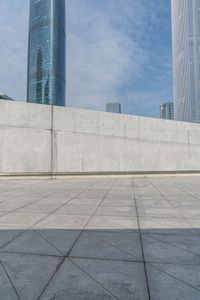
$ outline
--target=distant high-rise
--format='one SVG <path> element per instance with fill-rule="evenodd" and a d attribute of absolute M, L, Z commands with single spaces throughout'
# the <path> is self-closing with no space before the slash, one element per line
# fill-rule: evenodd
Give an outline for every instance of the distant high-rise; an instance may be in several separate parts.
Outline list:
<path fill-rule="evenodd" d="M 178 120 L 193 122 L 200 122 L 200 0 L 172 0 L 172 29 L 173 51 L 173 70 L 174 92 L 175 119 Z"/>
<path fill-rule="evenodd" d="M 174 118 L 174 106 L 173 102 L 167 102 L 169 103 L 165 103 L 160 106 L 160 118 L 165 119 L 169 119 L 173 120 Z"/>
<path fill-rule="evenodd" d="M 65 45 L 66 41 L 65 24 L 65 0 L 30 0 L 29 38 L 28 55 L 28 69 L 27 92 L 27 102 L 49 104 L 63 106 L 65 105 Z"/>
<path fill-rule="evenodd" d="M 106 110 L 107 112 L 120 113 L 121 115 L 121 104 L 119 103 L 107 103 L 106 106 Z"/>

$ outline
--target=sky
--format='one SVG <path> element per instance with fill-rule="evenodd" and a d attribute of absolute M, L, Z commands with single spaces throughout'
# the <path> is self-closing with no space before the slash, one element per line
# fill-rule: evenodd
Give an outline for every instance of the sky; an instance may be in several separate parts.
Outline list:
<path fill-rule="evenodd" d="M 173 100 L 172 85 L 171 21 L 170 0 L 66 0 L 67 36 L 67 85 L 66 106 L 100 110 L 104 110 L 107 102 L 121 102 L 123 113 L 154 117 L 159 117 L 159 105 Z M 17 100 L 26 101 L 27 62 L 28 26 L 29 0 L 0 0 L 0 91 Z"/>

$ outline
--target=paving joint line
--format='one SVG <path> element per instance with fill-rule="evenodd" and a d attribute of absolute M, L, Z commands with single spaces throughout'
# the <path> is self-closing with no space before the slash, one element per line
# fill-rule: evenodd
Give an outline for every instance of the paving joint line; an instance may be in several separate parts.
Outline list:
<path fill-rule="evenodd" d="M 140 240 L 142 253 L 142 257 L 144 262 L 144 271 L 146 280 L 147 290 L 149 300 L 151 300 L 151 297 L 149 284 L 148 275 L 146 265 L 144 250 L 144 247 L 143 243 L 141 230 L 140 226 L 140 222 L 138 213 L 137 202 L 135 195 L 134 182 L 135 181 L 131 180 L 132 184 L 132 188 L 133 198 L 136 204 L 136 213 L 138 225 Z"/>
<path fill-rule="evenodd" d="M 47 218 L 54 213 L 54 211 L 48 214 L 43 218 L 38 221 L 28 228 L 24 229 L 23 231 L 13 238 L 7 242 L 2 246 L 1 245 L 0 250 L 4 247 L 8 245 L 8 244 L 12 242 L 20 236 L 26 232 L 30 230 L 41 222 L 45 220 Z M 90 185 L 85 189 L 78 193 L 78 194 L 74 196 L 72 197 L 77 197 L 77 195 L 79 195 L 86 190 L 88 190 L 90 186 L 92 186 L 98 182 L 100 180 L 96 181 L 95 182 L 95 183 L 91 185 Z M 49 194 L 51 195 L 57 193 L 55 192 L 53 193 Z M 58 208 L 58 209 L 64 205 L 66 204 L 66 203 L 64 204 L 59 207 Z M 10 227 L 10 229 L 14 228 L 12 227 L 14 226 Z M 17 231 L 17 228 L 16 229 Z"/>
<path fill-rule="evenodd" d="M 48 254 L 36 253 L 26 252 L 18 251 L 20 252 L 14 251 L 9 251 L 5 250 L 5 251 L 0 250 L 0 254 L 12 254 L 19 255 L 34 256 L 48 257 L 52 257 L 63 258 L 64 256 L 65 255 L 60 255 Z"/>
<path fill-rule="evenodd" d="M 177 185 L 179 184 L 175 184 L 175 187 L 179 189 L 180 191 L 184 191 L 184 193 L 190 196 L 196 200 L 198 200 L 200 203 L 200 199 L 196 197 L 192 194 L 188 192 L 188 191 L 183 188 L 181 188 Z"/>
<path fill-rule="evenodd" d="M 187 282 L 186 282 L 183 280 L 179 278 L 178 278 L 171 274 L 165 271 L 164 271 L 157 267 L 155 267 L 155 265 L 150 264 L 152 263 L 147 263 L 152 267 L 162 273 L 169 276 L 170 277 L 176 280 L 177 280 L 182 283 L 196 290 L 200 293 L 200 287 L 199 289 L 196 287 Z"/>
<path fill-rule="evenodd" d="M 65 257 L 62 257 L 62 259 L 58 264 L 56 267 L 55 271 L 52 273 L 48 281 L 42 290 L 40 294 L 37 298 L 37 300 L 41 299 L 42 294 L 43 295 L 50 283 L 53 279 L 54 277 L 60 269 L 65 259 Z"/>
<path fill-rule="evenodd" d="M 45 286 L 41 292 L 41 293 L 37 299 L 38 300 L 39 300 L 46 290 L 57 273 L 63 264 L 65 260 L 71 251 L 71 250 L 74 246 L 79 238 L 81 234 L 81 231 L 77 238 L 74 242 L 72 246 L 67 253 L 63 258 L 57 267 L 55 272 L 52 275 Z M 94 184 L 98 184 L 96 183 L 102 180 L 100 179 L 101 180 L 96 180 L 95 183 L 91 184 L 85 189 L 83 190 L 74 197 L 71 200 L 74 198 L 75 198 L 82 193 L 88 190 L 89 190 L 90 187 L 96 185 Z M 61 206 L 61 207 L 65 205 L 66 203 Z"/>
<path fill-rule="evenodd" d="M 199 233 L 197 229 L 193 228 L 193 227 L 190 222 L 189 222 L 187 218 L 185 218 L 183 214 L 172 204 L 174 203 L 171 203 L 172 206 L 177 213 L 178 211 L 178 213 L 185 222 L 192 227 L 195 232 L 197 232 L 198 236 L 199 234 Z M 149 181 L 154 187 L 167 201 L 168 203 L 169 201 L 165 196 L 156 185 L 153 184 L 149 178 Z"/>
<path fill-rule="evenodd" d="M 57 251 L 63 256 L 64 256 L 64 253 L 63 253 L 54 245 L 50 242 L 49 242 L 47 238 L 46 238 L 42 235 L 40 234 L 39 230 L 34 230 L 36 229 L 32 230 L 37 234 L 45 241 L 52 247 Z"/>
<path fill-rule="evenodd" d="M 184 191 L 184 193 L 185 193 L 193 198 L 199 202 L 200 202 L 200 199 L 196 197 L 192 194 L 188 192 L 188 191 L 183 188 L 182 189 L 178 186 L 175 184 L 175 185 L 180 191 Z M 189 221 L 188 220 L 188 219 L 184 217 L 184 218 L 189 225 L 195 230 L 195 233 L 196 231 L 199 237 L 200 233 L 195 227 L 194 228 L 191 222 Z M 198 219 L 198 217 L 194 218 L 191 219 Z"/>
<path fill-rule="evenodd" d="M 2 217 L 3 217 L 13 213 L 29 213 L 27 212 L 18 212 L 18 210 L 19 210 L 30 205 L 34 203 L 36 203 L 42 200 L 43 200 L 48 197 L 58 192 L 54 192 L 52 193 L 51 193 L 47 195 L 46 195 L 43 197 L 37 200 L 34 200 L 29 203 L 26 204 L 16 208 L 10 211 L 5 213 L 4 215 L 0 216 L 0 220 L 1 218 Z M 36 212 L 37 214 L 39 213 L 37 212 Z"/>
<path fill-rule="evenodd" d="M 87 272 L 76 263 L 75 263 L 73 259 L 67 258 L 67 260 L 68 260 L 73 264 L 84 273 L 91 279 L 95 282 L 108 293 L 112 296 L 117 300 L 120 300 L 120 298 L 119 298 L 105 287 L 99 282 L 94 278 Z"/>
<path fill-rule="evenodd" d="M 197 256 L 200 256 L 200 254 L 194 252 L 189 250 L 187 250 L 181 247 L 177 246 L 171 242 L 169 242 L 163 241 L 155 237 L 149 236 L 147 237 L 155 241 L 157 241 L 161 243 L 169 245 L 175 248 L 183 251 L 186 252 L 193 254 Z M 144 234 L 143 234 L 144 236 L 146 235 Z"/>
<path fill-rule="evenodd" d="M 119 262 L 132 263 L 144 263 L 144 261 L 142 260 L 136 260 L 132 259 L 134 260 L 119 259 L 105 258 L 93 257 L 79 256 L 75 255 L 77 256 L 69 255 L 69 256 L 65 258 L 67 258 L 88 260 L 104 261 L 110 261 L 115 262 L 115 261 Z"/>
<path fill-rule="evenodd" d="M 118 247 L 115 245 L 114 245 L 111 243 L 103 239 L 95 237 L 92 238 L 95 238 L 97 240 L 104 242 L 104 243 L 109 245 L 116 249 L 121 251 L 122 253 L 127 254 L 133 257 L 133 258 L 140 259 L 136 256 L 132 256 L 134 255 L 129 252 L 124 250 L 119 247 Z M 139 236 L 139 233 L 138 234 Z"/>
<path fill-rule="evenodd" d="M 67 257 L 71 254 L 70 253 L 74 247 L 85 231 L 86 226 L 88 225 L 95 213 L 105 198 L 107 194 L 108 194 L 111 189 L 113 185 L 116 180 L 116 178 L 112 183 L 110 187 L 106 193 L 105 194 L 102 200 L 97 207 L 93 213 L 92 215 L 91 213 L 91 215 L 84 227 L 81 231 L 79 236 L 78 236 L 76 240 L 69 251 L 66 257 Z"/>
<path fill-rule="evenodd" d="M 15 293 L 19 300 L 21 300 L 21 298 L 18 293 L 16 288 L 13 283 L 5 267 L 2 261 L 3 260 L 0 260 L 0 264 L 1 264 L 4 271 L 13 289 Z"/>

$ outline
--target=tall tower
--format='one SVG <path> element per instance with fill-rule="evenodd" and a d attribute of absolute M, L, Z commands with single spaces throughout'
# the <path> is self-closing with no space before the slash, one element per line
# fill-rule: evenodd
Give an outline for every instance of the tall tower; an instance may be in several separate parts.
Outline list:
<path fill-rule="evenodd" d="M 172 30 L 173 52 L 173 73 L 174 91 L 175 119 L 178 120 L 193 122 L 200 122 L 200 0 L 172 0 Z"/>
<path fill-rule="evenodd" d="M 66 39 L 65 26 L 65 0 L 30 0 L 29 38 L 28 52 L 27 97 L 28 102 L 56 105 L 61 106 L 65 105 L 65 48 Z"/>
<path fill-rule="evenodd" d="M 174 120 L 174 106 L 173 102 L 169 102 L 162 104 L 160 107 L 160 118 L 163 119 L 167 119 Z"/>

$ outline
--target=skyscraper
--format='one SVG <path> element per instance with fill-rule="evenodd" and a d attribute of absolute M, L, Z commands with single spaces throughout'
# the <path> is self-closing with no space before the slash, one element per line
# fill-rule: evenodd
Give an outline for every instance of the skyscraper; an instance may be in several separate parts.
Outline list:
<path fill-rule="evenodd" d="M 120 113 L 121 115 L 121 104 L 119 103 L 107 103 L 106 106 L 106 110 L 107 112 Z"/>
<path fill-rule="evenodd" d="M 176 120 L 195 122 L 200 122 L 200 0 L 172 0 L 172 29 L 173 51 L 173 71 L 174 93 L 175 117 Z"/>
<path fill-rule="evenodd" d="M 27 92 L 27 102 L 49 104 L 64 106 L 65 104 L 65 44 L 66 40 L 65 25 L 65 0 L 30 0 L 29 38 L 28 55 L 28 69 Z"/>
<path fill-rule="evenodd" d="M 160 106 L 160 118 L 164 119 L 168 119 L 173 120 L 174 118 L 174 107 L 173 102 L 167 102 L 169 103 L 165 103 Z"/>

